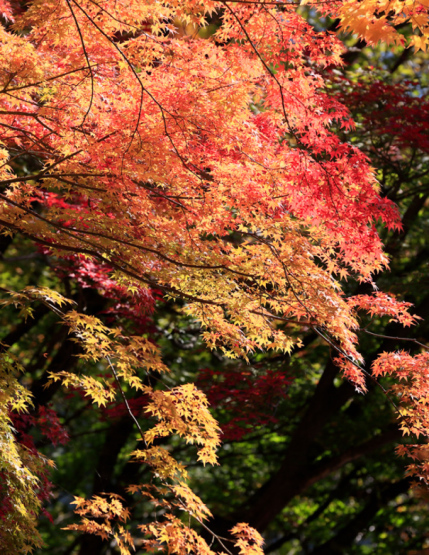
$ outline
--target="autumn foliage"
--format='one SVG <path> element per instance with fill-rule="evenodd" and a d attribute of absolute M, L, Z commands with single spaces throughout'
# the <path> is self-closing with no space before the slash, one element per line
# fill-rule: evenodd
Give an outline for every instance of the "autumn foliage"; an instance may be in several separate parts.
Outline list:
<path fill-rule="evenodd" d="M 3 306 L 13 306 L 30 318 L 37 302 L 54 313 L 78 345 L 82 365 L 97 365 L 98 375 L 60 371 L 50 374 L 50 384 L 61 383 L 107 409 L 119 402 L 139 430 L 141 446 L 129 457 L 153 469 L 154 483 L 130 485 L 129 492 L 163 509 L 163 519 L 140 525 L 140 545 L 170 553 L 211 554 L 209 510 L 187 484 L 187 471 L 160 442 L 173 434 L 198 447 L 198 461 L 215 465 L 221 430 L 209 410 L 207 398 L 194 384 L 161 385 L 169 370 L 149 332 L 149 318 L 158 300 L 180 303 L 184 313 L 198 323 L 207 348 L 220 350 L 224 357 L 248 359 L 261 350 L 288 353 L 301 344 L 300 332 L 311 329 L 330 346 L 343 373 L 360 391 L 366 391 L 367 381 L 389 374 L 396 382 L 390 393 L 397 401 L 402 431 L 426 437 L 429 432 L 429 387 L 427 354 L 385 353 L 368 369 L 356 343 L 362 314 L 388 318 L 408 327 L 416 322 L 408 304 L 380 292 L 347 297 L 342 288 L 347 278 L 371 285 L 373 276 L 389 265 L 375 226 L 381 223 L 392 231 L 402 228 L 395 204 L 379 195 L 379 185 L 366 155 L 336 132 L 354 128 L 352 117 L 340 98 L 326 91 L 325 70 L 342 65 L 343 45 L 333 32 L 317 33 L 293 2 L 90 0 L 39 0 L 20 2 L 0 1 L 3 24 L 0 29 L 0 224 L 5 235 L 21 234 L 55 259 L 58 277 L 68 276 L 116 301 L 104 318 L 77 310 L 73 300 L 38 283 L 19 291 L 3 287 Z M 9 554 L 12 544 L 23 553 L 41 545 L 34 526 L 46 488 L 47 464 L 35 448 L 9 432 L 33 403 L 18 377 L 23 370 L 4 347 L 1 356 L 0 426 L 7 439 L 1 450 L 2 493 L 0 547 Z M 429 32 L 426 2 L 337 0 L 313 7 L 370 43 L 404 44 L 396 26 L 410 21 L 414 31 L 408 45 L 425 51 Z M 135 540 L 126 528 L 129 511 L 120 497 L 108 493 L 74 501 L 81 523 L 70 528 L 114 540 L 122 554 L 130 554 Z M 221 546 L 218 553 L 262 554 L 262 538 L 256 530 L 240 522 L 231 530 L 235 547 Z M 270 399 L 287 394 L 288 378 L 268 372 L 258 385 Z M 418 446 L 404 449 L 418 461 L 408 470 L 421 481 L 428 481 L 426 451 Z M 57 442 L 65 438 L 54 416 L 42 407 L 32 417 L 43 430 L 47 419 Z M 259 406 L 243 379 L 234 401 L 243 408 Z M 117 315 L 133 318 L 132 331 L 114 323 Z M 215 399 L 228 375 L 206 391 Z M 203 31 L 215 20 L 216 32 L 205 39 Z M 143 429 L 136 414 L 152 423 Z M 406 94 L 386 88 L 385 94 Z M 246 426 L 245 413 L 236 418 Z"/>

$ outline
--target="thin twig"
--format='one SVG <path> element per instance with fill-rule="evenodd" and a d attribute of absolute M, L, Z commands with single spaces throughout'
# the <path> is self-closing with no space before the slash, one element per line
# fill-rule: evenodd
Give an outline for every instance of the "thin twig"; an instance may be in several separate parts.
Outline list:
<path fill-rule="evenodd" d="M 370 379 L 381 389 L 388 400 L 392 405 L 397 412 L 398 408 L 394 401 L 392 400 L 387 391 L 379 382 L 375 377 L 351 358 L 342 348 L 337 345 L 328 337 L 318 330 L 316 326 L 312 326 L 312 329 L 321 337 L 333 348 L 339 353 L 343 355 L 347 360 L 362 372 Z"/>
<path fill-rule="evenodd" d="M 91 94 L 88 108 L 86 112 L 80 125 L 82 127 L 86 119 L 90 112 L 93 103 L 94 93 L 94 77 L 88 54 L 86 48 L 83 36 L 78 22 L 75 14 L 72 8 L 69 0 L 66 0 L 68 6 L 74 20 L 77 29 L 84 54 L 90 74 L 91 82 Z"/>
<path fill-rule="evenodd" d="M 404 341 L 413 342 L 427 350 L 429 350 L 429 346 L 426 345 L 413 338 L 408 338 L 391 336 L 377 333 L 371 332 L 365 329 L 360 330 L 363 331 L 368 334 L 373 336 L 387 339 L 391 339 L 400 341 Z"/>
<path fill-rule="evenodd" d="M 132 412 L 125 394 L 122 388 L 122 386 L 115 369 L 111 361 L 109 356 L 105 356 L 106 359 L 111 369 L 121 394 L 123 400 L 127 410 L 137 427 L 144 443 L 146 447 L 148 447 L 147 443 L 145 439 L 144 433 L 137 419 Z"/>

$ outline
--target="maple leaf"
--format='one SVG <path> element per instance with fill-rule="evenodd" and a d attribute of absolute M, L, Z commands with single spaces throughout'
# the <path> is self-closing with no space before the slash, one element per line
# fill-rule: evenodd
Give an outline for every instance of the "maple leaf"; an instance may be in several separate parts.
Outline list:
<path fill-rule="evenodd" d="M 208 349 L 218 349 L 224 358 L 246 360 L 263 350 L 289 354 L 301 342 L 296 332 L 311 329 L 339 354 L 338 362 L 345 376 L 364 392 L 364 373 L 357 345 L 358 309 L 375 316 L 386 315 L 407 327 L 417 321 L 408 311 L 409 305 L 383 293 L 345 299 L 341 281 L 351 277 L 370 284 L 373 276 L 389 264 L 375 226 L 380 222 L 389 229 L 400 228 L 398 209 L 384 197 L 365 153 L 335 132 L 355 125 L 340 98 L 328 94 L 324 69 L 342 65 L 343 43 L 331 33 L 317 33 L 293 3 L 276 3 L 179 0 L 172 2 L 147 1 L 33 0 L 21 10 L 12 9 L 12 2 L 0 0 L 0 82 L 0 225 L 4 235 L 18 234 L 37 244 L 43 254 L 59 260 L 57 275 L 91 288 L 108 300 L 118 302 L 109 315 L 120 320 L 131 316 L 143 331 L 146 314 L 156 309 L 155 296 L 177 305 L 200 327 Z M 42 282 L 17 292 L 5 288 L 2 306 L 20 308 L 22 317 L 34 317 L 32 303 L 43 303 L 68 329 L 73 342 L 79 346 L 79 372 L 49 371 L 49 380 L 82 391 L 93 403 L 105 408 L 119 398 L 146 446 L 131 456 L 150 467 L 163 486 L 149 492 L 151 502 L 163 507 L 164 520 L 140 526 L 149 550 L 165 544 L 170 553 L 213 554 L 205 540 L 172 513 L 182 509 L 201 522 L 210 512 L 184 482 L 185 468 L 155 442 L 174 434 L 197 447 L 200 462 L 215 464 L 220 428 L 209 411 L 207 397 L 191 383 L 167 387 L 151 385 L 168 372 L 158 348 L 145 333 L 127 333 L 126 326 L 68 306 L 71 302 Z M 356 33 L 369 43 L 404 44 L 396 26 L 411 22 L 410 44 L 425 51 L 429 36 L 426 2 L 404 2 L 397 0 L 342 0 L 315 5 L 319 14 L 339 19 L 341 28 Z M 401 397 L 400 424 L 404 432 L 424 436 L 429 428 L 426 355 L 382 354 L 373 365 L 373 377 L 394 376 L 399 380 L 392 391 Z M 68 527 L 117 543 L 120 552 L 127 555 L 134 542 L 124 525 L 129 513 L 118 497 L 96 495 L 90 500 L 75 500 L 82 523 Z M 33 520 L 19 496 L 37 512 L 36 473 L 24 464 L 15 439 L 7 440 L 3 460 L 17 484 L 16 505 L 26 532 L 19 549 L 40 544 Z M 25 412 L 31 400 L 15 377 L 15 364 L 2 356 L 0 428 L 11 437 L 7 409 Z M 238 552 L 249 555 L 262 554 L 262 537 L 244 523 L 233 527 Z M 215 14 L 220 26 L 210 41 L 199 37 Z M 127 402 L 130 390 L 146 396 L 140 404 Z M 86 369 L 97 366 L 101 373 L 94 378 Z M 51 413 L 38 414 L 58 426 Z M 24 168 L 15 159 L 36 161 Z M 142 428 L 138 419 L 145 417 L 152 423 Z"/>

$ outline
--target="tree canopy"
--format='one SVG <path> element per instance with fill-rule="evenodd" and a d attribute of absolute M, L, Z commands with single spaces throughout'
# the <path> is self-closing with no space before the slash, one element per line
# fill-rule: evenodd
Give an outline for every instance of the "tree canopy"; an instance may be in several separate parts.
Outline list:
<path fill-rule="evenodd" d="M 353 0 L 321 2 L 94 0 L 0 1 L 0 109 L 1 341 L 0 390 L 1 464 L 0 545 L 6 554 L 46 548 L 50 553 L 78 554 L 148 552 L 257 555 L 264 553 L 390 553 L 399 542 L 404 550 L 426 548 L 423 509 L 428 478 L 429 360 L 425 339 L 428 298 L 426 292 L 429 123 L 426 76 L 428 32 L 428 2 Z M 69 521 L 70 503 L 79 518 Z"/>

